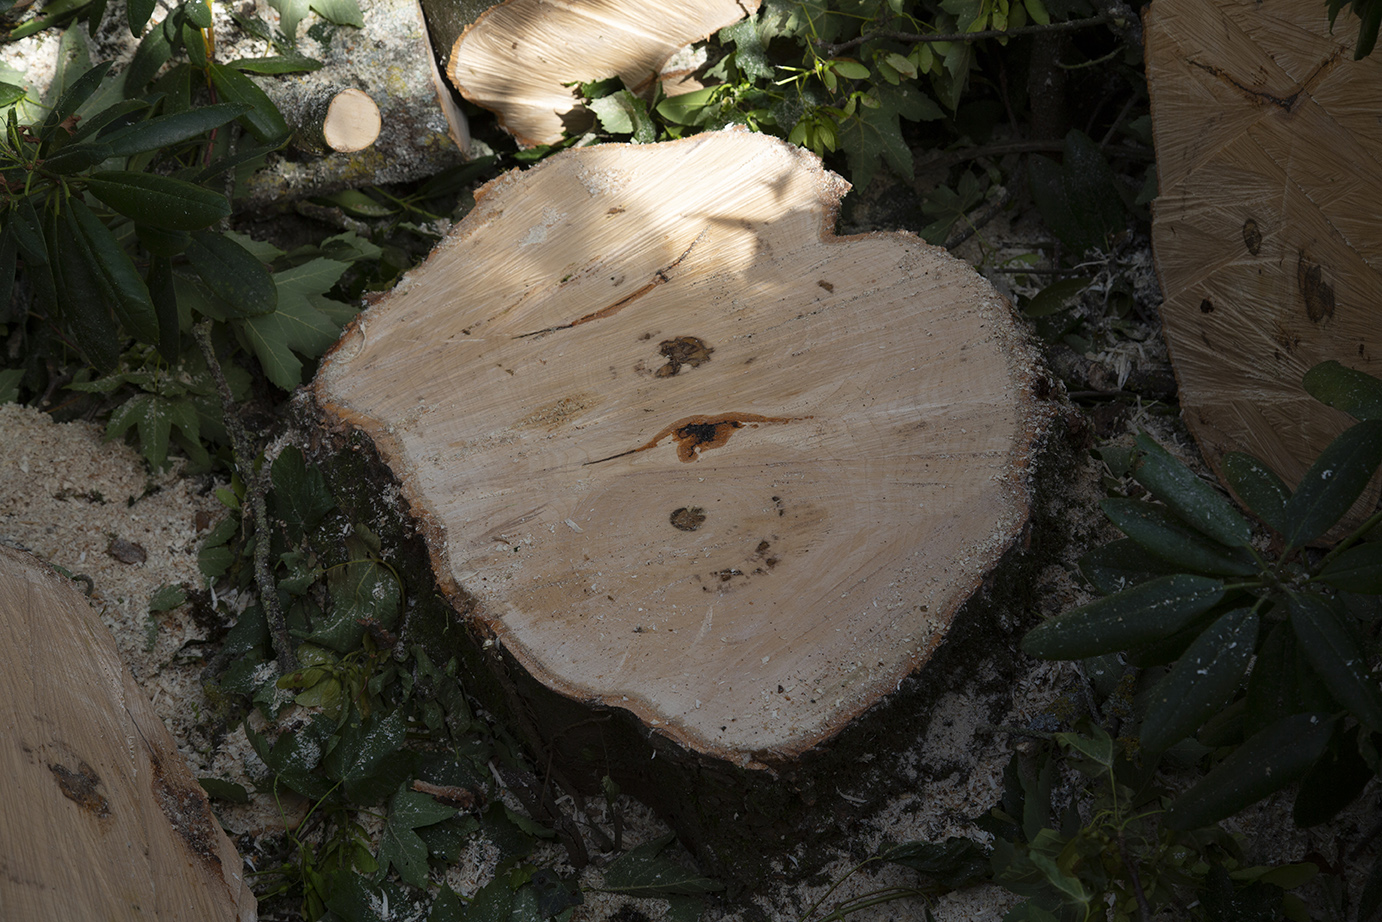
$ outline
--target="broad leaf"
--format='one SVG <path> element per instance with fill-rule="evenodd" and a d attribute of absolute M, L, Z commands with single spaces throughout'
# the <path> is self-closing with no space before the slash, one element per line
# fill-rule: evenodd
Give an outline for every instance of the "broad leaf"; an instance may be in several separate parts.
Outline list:
<path fill-rule="evenodd" d="M 1135 479 L 1183 521 L 1218 542 L 1227 546 L 1246 545 L 1251 538 L 1251 530 L 1248 524 L 1225 498 L 1146 434 L 1137 435 L 1136 443 L 1142 454 L 1132 473 Z"/>
<path fill-rule="evenodd" d="M 229 62 L 229 65 L 245 73 L 272 75 L 313 72 L 325 66 L 322 61 L 301 55 L 290 56 L 265 56 L 253 58 L 242 58 Z"/>
<path fill-rule="evenodd" d="M 1305 828 L 1329 821 L 1355 799 L 1376 774 L 1359 753 L 1360 726 L 1355 725 L 1336 732 L 1331 739 L 1327 750 L 1303 778 L 1293 808 L 1293 821 L 1298 828 Z"/>
<path fill-rule="evenodd" d="M 357 0 L 309 0 L 310 9 L 325 19 L 336 24 L 364 28 L 364 20 Z"/>
<path fill-rule="evenodd" d="M 1033 197 L 1042 216 L 1054 233 L 1077 255 L 1091 248 L 1104 247 L 1112 234 L 1123 229 L 1127 220 L 1112 170 L 1098 146 L 1083 132 L 1071 130 L 1065 138 L 1064 155 L 1061 165 L 1044 156 L 1033 156 L 1029 161 L 1029 176 Z"/>
<path fill-rule="evenodd" d="M 1079 565 L 1082 574 L 1100 594 L 1111 595 L 1153 578 L 1179 572 L 1175 567 L 1147 554 L 1133 539 L 1123 538 L 1093 549 L 1080 558 Z"/>
<path fill-rule="evenodd" d="M 402 749 L 406 729 L 403 716 L 397 711 L 384 718 L 350 724 L 341 730 L 341 741 L 323 760 L 323 767 L 330 779 L 353 783 L 358 783 L 370 778 L 390 760 L 397 757 Z"/>
<path fill-rule="evenodd" d="M 288 537 L 294 541 L 300 539 L 305 530 L 314 526 L 335 506 L 335 500 L 319 468 L 307 465 L 301 451 L 292 445 L 282 451 L 274 461 L 271 470 L 273 513 L 286 524 Z"/>
<path fill-rule="evenodd" d="M 1315 366 L 1304 376 L 1303 385 L 1307 392 L 1327 405 L 1347 413 L 1359 420 L 1382 420 L 1382 380 L 1370 375 L 1344 366 L 1336 361 L 1330 360 Z"/>
<path fill-rule="evenodd" d="M 900 120 L 929 121 L 942 118 L 944 114 L 940 106 L 915 83 L 907 82 L 896 87 L 886 84 L 878 84 L 869 91 L 878 103 L 877 107 L 859 106 L 854 116 L 843 123 L 839 131 L 839 145 L 846 155 L 855 188 L 861 190 L 867 187 L 876 173 L 881 158 L 900 178 L 911 179 L 914 165 L 911 149 L 902 136 Z"/>
<path fill-rule="evenodd" d="M 1283 511 L 1288 524 L 1285 536 L 1289 547 L 1299 547 L 1317 539 L 1342 518 L 1362 493 L 1382 459 L 1382 419 L 1361 422 L 1349 428 L 1327 446 L 1305 474 Z"/>
<path fill-rule="evenodd" d="M 62 95 L 37 132 L 39 139 L 46 142 L 53 137 L 61 125 L 84 103 L 95 93 L 108 73 L 113 62 L 105 61 L 92 67 L 76 80 Z M 49 4 L 49 13 L 53 5 Z"/>
<path fill-rule="evenodd" d="M 1166 814 L 1165 821 L 1172 830 L 1189 830 L 1207 826 L 1227 817 L 1300 779 L 1323 753 L 1332 731 L 1332 722 L 1327 715 L 1308 713 L 1288 716 L 1257 733 L 1215 767 L 1191 789 L 1173 802 Z"/>
<path fill-rule="evenodd" d="M 595 114 L 604 130 L 614 134 L 630 134 L 634 143 L 651 143 L 656 140 L 656 128 L 648 114 L 647 103 L 626 89 L 621 89 L 613 94 L 590 100 L 586 106 Z"/>
<path fill-rule="evenodd" d="M 1302 651 L 1333 696 L 1348 708 L 1354 717 L 1373 730 L 1382 730 L 1382 695 L 1378 681 L 1372 674 L 1368 655 L 1348 615 L 1335 603 L 1313 594 L 1303 593 L 1290 596 L 1288 604 L 1292 628 Z"/>
<path fill-rule="evenodd" d="M 1201 535 L 1163 507 L 1139 500 L 1123 499 L 1107 499 L 1100 502 L 1100 507 L 1112 522 L 1130 538 L 1159 558 L 1184 570 L 1201 574 L 1247 576 L 1254 574 L 1259 570 L 1249 551 L 1240 547 L 1228 548 Z"/>
<path fill-rule="evenodd" d="M 1371 541 L 1350 548 L 1329 562 L 1317 575 L 1318 580 L 1336 588 L 1350 592 L 1368 594 L 1382 594 L 1382 541 Z"/>
<path fill-rule="evenodd" d="M 156 0 L 127 0 L 126 6 L 127 22 L 132 36 L 137 37 L 141 35 L 156 5 Z"/>
<path fill-rule="evenodd" d="M 186 252 L 192 266 L 210 291 L 232 308 L 237 316 L 250 318 L 274 313 L 278 306 L 278 291 L 269 273 L 258 259 L 232 239 L 224 235 L 208 231 L 194 233 Z"/>
<path fill-rule="evenodd" d="M 1144 747 L 1154 752 L 1160 752 L 1194 732 L 1210 717 L 1222 709 L 1235 692 L 1253 656 L 1258 628 L 1258 616 L 1251 609 L 1238 609 L 1222 616 L 1196 639 L 1151 692 L 1147 705 L 1147 714 L 1139 734 Z"/>
<path fill-rule="evenodd" d="M 269 6 L 279 13 L 279 27 L 290 43 L 295 43 L 299 24 L 309 11 L 310 7 L 309 0 L 269 0 Z"/>
<path fill-rule="evenodd" d="M 1207 611 L 1222 599 L 1225 591 L 1222 581 L 1197 575 L 1179 574 L 1155 579 L 1068 612 L 1035 628 L 1024 637 L 1021 648 L 1030 655 L 1048 659 L 1079 659 L 1124 650 L 1170 636 L 1197 615 Z"/>
<path fill-rule="evenodd" d="M 69 175 L 85 171 L 99 165 L 112 156 L 110 149 L 102 143 L 78 143 L 65 146 L 56 153 L 43 161 L 43 170 L 60 175 Z"/>
<path fill-rule="evenodd" d="M 112 413 L 106 432 L 107 440 L 119 437 L 134 426 L 139 436 L 141 452 L 154 469 L 162 469 L 166 463 L 171 432 L 175 425 L 189 440 L 196 441 L 199 435 L 200 423 L 193 405 L 187 399 L 172 399 L 150 393 L 139 393 L 123 404 Z"/>
<path fill-rule="evenodd" d="M 456 808 L 442 805 L 430 796 L 403 788 L 395 792 L 390 802 L 388 819 L 383 832 L 378 854 L 381 875 L 391 866 L 395 868 L 404 882 L 420 889 L 426 889 L 428 885 L 428 849 L 423 841 L 414 830 L 440 822 L 456 815 Z"/>
<path fill-rule="evenodd" d="M 1273 530 L 1282 533 L 1286 530 L 1288 522 L 1285 516 L 1285 507 L 1291 496 L 1291 490 L 1265 463 L 1250 455 L 1239 452 L 1228 452 L 1221 458 L 1221 466 L 1225 481 L 1247 508 Z"/>
<path fill-rule="evenodd" d="M 93 257 L 99 275 L 104 279 L 106 289 L 117 319 L 126 331 L 144 343 L 156 344 L 159 340 L 159 322 L 148 288 L 135 265 L 108 227 L 79 199 L 73 198 L 68 203 L 69 214 L 77 232 L 81 234 Z"/>
<path fill-rule="evenodd" d="M 125 171 L 104 171 L 91 174 L 86 180 L 87 187 L 94 196 L 119 213 L 151 226 L 175 230 L 197 230 L 208 226 L 230 214 L 230 206 L 225 196 L 193 184 L 156 174 Z"/>
<path fill-rule="evenodd" d="M 209 67 L 212 80 L 223 101 L 247 105 L 249 109 L 238 120 L 259 142 L 277 144 L 287 140 L 289 128 L 277 108 L 269 98 L 251 79 L 232 67 L 212 62 Z"/>
<path fill-rule="evenodd" d="M 639 896 L 701 895 L 722 890 L 723 884 L 700 875 L 661 855 L 662 850 L 674 839 L 674 834 L 669 834 L 630 850 L 605 869 L 603 890 Z"/>
<path fill-rule="evenodd" d="M 64 326 L 88 361 L 104 373 L 112 372 L 118 363 L 121 341 L 113 316 L 113 295 L 100 272 L 100 267 L 67 208 L 60 220 L 52 211 L 45 211 L 45 233 L 50 251 L 49 259 L 53 266 L 52 276 Z"/>
<path fill-rule="evenodd" d="M 101 142 L 110 148 L 112 156 L 129 156 L 138 153 L 165 148 L 200 136 L 211 130 L 233 120 L 248 111 L 248 105 L 220 103 L 169 115 L 164 115 L 121 128 L 101 137 Z"/>
<path fill-rule="evenodd" d="M 1281 621 L 1272 627 L 1261 647 L 1249 678 L 1243 727 L 1246 734 L 1252 735 L 1290 714 L 1317 712 L 1335 712 L 1339 707 L 1301 650 L 1289 621 Z"/>
<path fill-rule="evenodd" d="M 986 849 L 974 840 L 961 837 L 949 837 L 943 843 L 909 842 L 881 850 L 878 857 L 887 862 L 903 865 L 934 879 L 944 887 L 957 888 L 986 877 L 989 865 Z"/>

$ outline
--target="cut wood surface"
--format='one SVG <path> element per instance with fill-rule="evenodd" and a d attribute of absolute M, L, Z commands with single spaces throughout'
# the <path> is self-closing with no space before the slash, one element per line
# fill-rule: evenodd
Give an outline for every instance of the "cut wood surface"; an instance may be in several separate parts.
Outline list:
<path fill-rule="evenodd" d="M 500 123 L 524 146 L 556 143 L 568 127 L 578 133 L 591 121 L 571 84 L 619 76 L 634 93 L 647 90 L 669 59 L 684 46 L 756 12 L 761 0 L 701 0 L 695 3 L 675 2 L 654 3 L 647 0 L 508 0 L 482 15 L 457 38 L 447 65 L 447 75 L 467 99 L 498 114 Z M 676 83 L 684 92 L 697 88 L 695 84 Z"/>
<path fill-rule="evenodd" d="M 1349 417 L 1319 405 L 1300 386 L 1305 371 L 1328 358 L 1375 375 L 1382 374 L 1382 237 L 1378 230 L 1378 201 L 1382 199 L 1382 121 L 1377 117 L 1382 88 L 1382 56 L 1352 60 L 1356 21 L 1344 15 L 1331 35 L 1325 6 L 1311 0 L 1157 0 L 1148 8 L 1146 44 L 1160 193 L 1154 204 L 1153 244 L 1165 298 L 1162 314 L 1186 420 L 1213 467 L 1227 451 L 1247 451 L 1262 458 L 1293 486 L 1320 450 L 1350 423 Z"/>
<path fill-rule="evenodd" d="M 348 88 L 333 96 L 327 106 L 321 125 L 322 136 L 326 145 L 336 152 L 352 152 L 362 150 L 373 144 L 379 135 L 382 123 L 378 106 L 368 94 L 356 88 Z"/>
<path fill-rule="evenodd" d="M 571 151 L 483 188 L 476 208 L 398 288 L 361 316 L 326 360 L 313 387 L 328 417 L 355 425 L 373 438 L 428 532 L 435 571 L 457 604 L 474 598 L 478 622 L 544 684 L 579 701 L 624 708 L 685 746 L 743 764 L 792 757 L 829 738 L 929 657 L 964 601 L 1019 532 L 1029 509 L 1029 460 L 1048 408 L 1031 393 L 1032 360 L 1005 301 L 967 265 L 907 234 L 833 237 L 835 208 L 847 185 L 806 152 L 766 136 L 734 130 L 656 146 L 605 145 Z"/>
<path fill-rule="evenodd" d="M 242 876 L 241 860 L 209 808 L 208 800 L 145 696 L 120 661 L 113 638 L 74 584 L 26 554 L 0 545 L 0 614 L 6 639 L 0 664 L 0 756 L 6 781 L 6 803 L 0 817 L 0 918 L 11 920 L 236 920 L 250 922 L 257 917 L 255 900 Z"/>

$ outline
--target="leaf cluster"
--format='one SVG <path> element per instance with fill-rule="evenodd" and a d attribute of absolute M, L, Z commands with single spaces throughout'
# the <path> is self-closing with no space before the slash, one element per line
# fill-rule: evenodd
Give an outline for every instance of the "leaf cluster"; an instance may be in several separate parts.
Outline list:
<path fill-rule="evenodd" d="M 1209 826 L 1300 780 L 1293 816 L 1300 827 L 1326 822 L 1347 806 L 1382 769 L 1382 689 L 1372 668 L 1378 653 L 1378 596 L 1382 594 L 1382 542 L 1369 539 L 1382 514 L 1375 514 L 1323 549 L 1315 547 L 1337 533 L 1382 463 L 1382 381 L 1330 361 L 1309 371 L 1303 384 L 1313 396 L 1359 420 L 1326 447 L 1293 491 L 1261 460 L 1236 452 L 1223 458 L 1223 479 L 1265 533 L 1217 490 L 1144 434 L 1124 463 L 1147 498 L 1109 498 L 1100 506 L 1127 537 L 1089 552 L 1080 569 L 1103 597 L 1034 628 L 1022 641 L 1025 652 L 1048 659 L 1095 660 L 1120 653 L 1143 670 L 1137 730 L 1140 757 L 1151 763 L 1188 745 L 1212 764 L 1206 775 L 1169 805 L 1163 823 L 1169 830 L 1188 831 Z"/>

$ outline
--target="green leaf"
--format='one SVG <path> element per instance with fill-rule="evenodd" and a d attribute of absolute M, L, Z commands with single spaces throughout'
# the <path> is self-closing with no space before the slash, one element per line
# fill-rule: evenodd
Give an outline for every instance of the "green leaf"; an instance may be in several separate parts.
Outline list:
<path fill-rule="evenodd" d="M 125 91 L 129 95 L 137 94 L 154 78 L 157 73 L 172 57 L 172 48 L 163 27 L 155 26 L 142 38 L 126 71 Z"/>
<path fill-rule="evenodd" d="M 181 586 L 174 584 L 166 584 L 161 586 L 151 595 L 148 605 L 149 612 L 156 613 L 175 609 L 183 604 L 187 598 L 186 592 Z"/>
<path fill-rule="evenodd" d="M 1035 628 L 1024 637 L 1021 647 L 1029 655 L 1047 659 L 1079 659 L 1124 650 L 1170 636 L 1197 615 L 1207 611 L 1222 599 L 1225 591 L 1222 581 L 1196 575 L 1179 574 L 1158 578 L 1070 611 Z"/>
<path fill-rule="evenodd" d="M 1371 673 L 1369 658 L 1350 618 L 1337 604 L 1314 594 L 1293 594 L 1288 601 L 1291 626 L 1302 651 L 1332 695 L 1348 708 L 1353 716 L 1373 730 L 1382 730 L 1382 696 L 1377 679 Z"/>
<path fill-rule="evenodd" d="M 346 795 L 359 803 L 376 802 L 397 786 L 404 778 L 393 776 L 405 775 L 412 766 L 403 747 L 406 726 L 402 714 L 395 712 L 381 719 L 371 718 L 361 723 L 351 723 L 342 729 L 340 743 L 323 759 L 322 766 L 328 778 L 344 782 Z"/>
<path fill-rule="evenodd" d="M 248 105 L 220 103 L 173 114 L 160 116 L 122 128 L 102 137 L 100 141 L 110 147 L 112 156 L 130 156 L 135 154 L 169 147 L 200 136 L 211 130 L 231 121 L 248 111 Z"/>
<path fill-rule="evenodd" d="M 121 342 L 112 314 L 113 296 L 90 249 L 78 230 L 68 208 L 60 219 L 51 211 L 45 211 L 45 235 L 50 249 L 49 260 L 53 267 L 52 276 L 64 326 L 89 362 L 104 373 L 111 373 L 118 364 Z"/>
<path fill-rule="evenodd" d="M 7 108 L 13 105 L 26 96 L 27 92 L 25 87 L 4 82 L 0 82 L 0 109 Z"/>
<path fill-rule="evenodd" d="M 277 144 L 287 140 L 289 129 L 277 107 L 269 98 L 251 79 L 232 67 L 213 62 L 209 67 L 212 80 L 220 96 L 224 101 L 249 106 L 247 112 L 239 117 L 241 124 L 260 142 Z"/>
<path fill-rule="evenodd" d="M 325 19 L 336 24 L 364 28 L 364 20 L 357 0 L 309 0 L 310 9 Z"/>
<path fill-rule="evenodd" d="M 1059 164 L 1043 155 L 1029 158 L 1029 176 L 1033 197 L 1043 218 L 1054 233 L 1075 253 L 1082 254 L 1089 249 L 1106 246 L 1109 237 L 1124 228 L 1126 220 L 1124 207 L 1113 172 L 1098 146 L 1083 132 L 1071 130 L 1065 138 L 1063 163 Z"/>
<path fill-rule="evenodd" d="M 1170 805 L 1165 817 L 1166 826 L 1174 830 L 1191 830 L 1215 823 L 1300 779 L 1323 752 L 1332 731 L 1332 722 L 1327 715 L 1310 713 L 1289 715 L 1257 733 L 1215 767 L 1193 787 Z"/>
<path fill-rule="evenodd" d="M 1163 507 L 1139 500 L 1121 499 L 1107 499 L 1100 502 L 1100 507 L 1112 522 L 1130 538 L 1159 558 L 1190 572 L 1214 575 L 1250 576 L 1258 572 L 1256 561 L 1245 548 L 1228 548 L 1202 536 Z"/>
<path fill-rule="evenodd" d="M 1079 277 L 1058 280 L 1047 286 L 1031 298 L 1022 312 L 1029 318 L 1038 318 L 1053 315 L 1065 309 L 1070 301 L 1085 291 L 1093 280 L 1088 277 Z"/>
<path fill-rule="evenodd" d="M 8 215 L 9 220 L 5 220 L 0 230 L 0 323 L 9 323 L 20 318 L 12 310 L 12 300 L 17 269 L 18 241 L 15 226 L 17 222 L 12 215 Z"/>
<path fill-rule="evenodd" d="M 269 273 L 258 259 L 234 240 L 224 235 L 208 231 L 200 231 L 193 234 L 191 243 L 186 250 L 188 259 L 208 289 L 232 308 L 236 316 L 252 318 L 271 314 L 279 307 L 278 290 Z"/>
<path fill-rule="evenodd" d="M 962 837 L 948 837 L 943 843 L 909 842 L 883 849 L 877 856 L 884 861 L 905 866 L 932 878 L 946 888 L 959 888 L 986 877 L 989 866 L 987 850 L 976 841 Z"/>
<path fill-rule="evenodd" d="M 414 830 L 440 822 L 456 815 L 458 809 L 440 804 L 430 796 L 404 788 L 395 792 L 390 801 L 388 819 L 384 829 L 378 855 L 380 876 L 392 865 L 405 882 L 420 889 L 428 887 L 428 848 Z"/>
<path fill-rule="evenodd" d="M 133 262 L 107 226 L 79 199 L 73 197 L 68 204 L 70 217 L 91 253 L 100 277 L 104 279 L 107 296 L 122 327 L 142 342 L 156 344 L 159 340 L 159 326 L 158 319 L 148 288 Z"/>
<path fill-rule="evenodd" d="M 1058 742 L 1083 755 L 1102 768 L 1107 768 L 1113 765 L 1116 754 L 1114 741 L 1102 727 L 1095 727 L 1091 736 L 1087 737 L 1077 733 L 1057 733 L 1055 736 Z"/>
<path fill-rule="evenodd" d="M 324 67 L 324 62 L 302 55 L 292 55 L 290 56 L 266 56 L 251 58 L 241 58 L 228 62 L 228 66 L 232 66 L 241 72 L 266 75 L 275 75 L 312 72 Z"/>
<path fill-rule="evenodd" d="M 1179 572 L 1173 566 L 1147 554 L 1136 542 L 1126 537 L 1093 549 L 1080 558 L 1079 565 L 1081 572 L 1100 594 L 1108 595 L 1116 593 L 1153 578 Z"/>
<path fill-rule="evenodd" d="M 119 213 L 151 226 L 174 230 L 198 230 L 230 215 L 230 206 L 224 195 L 183 181 L 156 174 L 125 171 L 102 171 L 90 175 L 86 180 L 87 188 L 94 196 Z"/>
<path fill-rule="evenodd" d="M 1350 548 L 1331 561 L 1317 574 L 1316 579 L 1336 588 L 1350 592 L 1368 594 L 1382 594 L 1382 541 L 1373 541 Z"/>
<path fill-rule="evenodd" d="M 1135 440 L 1141 456 L 1133 471 L 1134 478 L 1183 521 L 1214 540 L 1226 546 L 1246 545 L 1251 539 L 1251 530 L 1248 524 L 1226 499 L 1145 433 L 1140 433 Z"/>
<path fill-rule="evenodd" d="M 840 59 L 829 62 L 828 66 L 842 77 L 858 80 L 866 80 L 871 75 L 868 67 L 854 60 L 846 59 Z"/>
<path fill-rule="evenodd" d="M 318 524 L 335 506 L 335 500 L 319 468 L 307 465 L 301 451 L 296 446 L 289 446 L 282 451 L 274 461 L 271 469 L 272 493 L 272 505 L 275 516 L 285 523 L 289 540 L 298 541 L 307 530 Z"/>
<path fill-rule="evenodd" d="M 156 394 L 140 393 L 131 398 L 112 413 L 106 432 L 107 440 L 120 437 L 133 425 L 138 433 L 141 452 L 153 468 L 160 471 L 166 464 L 170 435 L 174 425 L 194 442 L 198 437 L 200 424 L 194 406 L 187 399 L 169 399 Z"/>
<path fill-rule="evenodd" d="M 1289 621 L 1280 621 L 1272 628 L 1261 648 L 1249 679 L 1243 728 L 1249 736 L 1290 714 L 1316 712 L 1334 712 L 1340 708 L 1300 649 Z"/>
<path fill-rule="evenodd" d="M 724 885 L 687 869 L 659 853 L 675 838 L 670 833 L 658 839 L 633 848 L 609 865 L 605 870 L 603 890 L 637 896 L 702 895 L 722 890 Z"/>
<path fill-rule="evenodd" d="M 1283 534 L 1287 527 L 1285 508 L 1292 492 L 1279 477 L 1259 459 L 1241 452 L 1229 452 L 1222 457 L 1221 466 L 1225 481 L 1247 508 L 1273 530 Z"/>
<path fill-rule="evenodd" d="M 1371 375 L 1344 366 L 1336 361 L 1330 360 L 1315 366 L 1308 371 L 1303 380 L 1304 389 L 1318 400 L 1359 420 L 1382 420 L 1382 381 Z"/>
<path fill-rule="evenodd" d="M 70 175 L 87 170 L 102 163 L 113 155 L 106 145 L 98 143 L 78 143 L 65 146 L 55 154 L 43 160 L 43 167 L 46 171 L 60 175 Z"/>
<path fill-rule="evenodd" d="M 1147 705 L 1147 713 L 1139 734 L 1143 747 L 1158 754 L 1198 730 L 1205 721 L 1223 708 L 1237 690 L 1254 652 L 1259 622 L 1257 614 L 1249 608 L 1230 611 L 1218 619 L 1194 641 L 1167 675 L 1152 689 Z"/>
<path fill-rule="evenodd" d="M 1359 752 L 1360 727 L 1355 725 L 1335 732 L 1325 753 L 1311 768 L 1303 778 L 1293 808 L 1293 821 L 1298 828 L 1306 828 L 1327 822 L 1355 800 L 1375 774 Z"/>
<path fill-rule="evenodd" d="M 127 0 L 126 6 L 127 20 L 131 35 L 135 37 L 139 37 L 151 16 L 156 4 L 156 0 Z"/>
<path fill-rule="evenodd" d="M 95 93 L 108 73 L 113 62 L 107 61 L 93 66 L 75 81 L 71 85 L 62 95 L 37 132 L 39 139 L 46 142 L 53 138 L 61 125 L 84 103 Z M 19 37 L 12 33 L 11 38 Z M 49 12 L 53 8 L 50 3 Z"/>
<path fill-rule="evenodd" d="M 158 328 L 157 344 L 160 354 L 171 364 L 177 362 L 180 352 L 180 319 L 170 258 L 156 255 L 152 258 L 146 283 L 155 311 Z"/>
<path fill-rule="evenodd" d="M 1289 547 L 1299 547 L 1315 540 L 1341 519 L 1362 493 L 1382 459 L 1382 419 L 1361 422 L 1347 429 L 1325 448 L 1303 477 L 1295 492 L 1287 503 L 1283 513 L 1289 524 L 1284 534 Z"/>
<path fill-rule="evenodd" d="M 656 129 L 649 116 L 646 103 L 627 89 L 622 89 L 612 95 L 590 100 L 586 105 L 595 114 L 604 130 L 613 134 L 631 134 L 634 143 L 650 143 L 656 140 Z"/>
<path fill-rule="evenodd" d="M 902 137 L 900 120 L 927 121 L 942 118 L 944 114 L 938 104 L 915 84 L 905 83 L 896 87 L 886 84 L 879 84 L 870 89 L 868 95 L 879 103 L 876 108 L 861 107 L 854 117 L 843 122 L 839 135 L 839 145 L 846 155 L 855 189 L 866 189 L 876 172 L 881 158 L 902 178 L 910 179 L 913 172 L 913 159 L 910 147 Z"/>
<path fill-rule="evenodd" d="M 223 802 L 243 804 L 251 802 L 249 792 L 240 784 L 213 777 L 202 777 L 197 780 L 201 786 L 210 797 Z"/>
<path fill-rule="evenodd" d="M 309 0 L 269 0 L 270 7 L 277 11 L 280 17 L 280 28 L 291 44 L 295 42 L 299 24 L 309 11 L 310 7 Z"/>

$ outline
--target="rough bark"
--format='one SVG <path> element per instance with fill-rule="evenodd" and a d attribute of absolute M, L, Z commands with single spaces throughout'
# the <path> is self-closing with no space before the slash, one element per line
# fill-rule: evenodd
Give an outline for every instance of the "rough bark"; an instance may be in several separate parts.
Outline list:
<path fill-rule="evenodd" d="M 252 922 L 257 916 L 255 901 L 243 876 L 241 859 L 211 812 L 207 798 L 143 693 L 121 663 L 113 638 L 75 586 L 25 554 L 0 545 L 0 613 L 6 636 L 0 673 L 0 761 L 7 784 L 6 807 L 0 813 L 0 916 L 6 919 L 221 920 Z"/>
<path fill-rule="evenodd" d="M 1382 374 L 1381 238 L 1377 232 L 1377 202 L 1382 196 L 1382 127 L 1376 116 L 1376 101 L 1382 93 L 1382 56 L 1352 61 L 1356 29 L 1341 22 L 1331 35 L 1326 9 L 1311 0 L 1281 0 L 1266 5 L 1250 0 L 1156 0 L 1147 17 L 1147 55 L 1160 193 L 1154 205 L 1153 243 L 1164 294 L 1163 321 L 1187 422 L 1211 465 L 1218 467 L 1226 451 L 1248 451 L 1264 460 L 1293 486 L 1320 450 L 1351 421 L 1311 399 L 1300 385 L 1305 371 L 1328 358 L 1375 375 Z"/>

